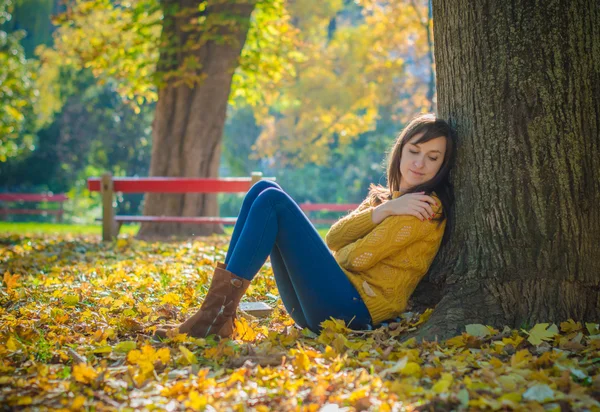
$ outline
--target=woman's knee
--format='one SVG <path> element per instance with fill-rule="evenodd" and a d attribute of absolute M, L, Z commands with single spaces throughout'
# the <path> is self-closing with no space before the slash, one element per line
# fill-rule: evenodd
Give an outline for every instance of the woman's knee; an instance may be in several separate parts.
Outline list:
<path fill-rule="evenodd" d="M 275 206 L 287 203 L 294 203 L 290 196 L 285 193 L 281 188 L 270 187 L 262 191 L 257 197 L 256 202 L 266 203 L 265 205 Z"/>
<path fill-rule="evenodd" d="M 269 188 L 275 188 L 281 190 L 281 188 L 276 182 L 269 180 L 261 180 L 257 182 L 251 187 L 250 191 L 258 191 L 259 193 Z"/>
<path fill-rule="evenodd" d="M 264 191 L 272 188 L 281 190 L 281 187 L 276 183 L 272 181 L 266 180 L 260 180 L 252 186 L 245 196 L 245 201 L 252 202 Z"/>

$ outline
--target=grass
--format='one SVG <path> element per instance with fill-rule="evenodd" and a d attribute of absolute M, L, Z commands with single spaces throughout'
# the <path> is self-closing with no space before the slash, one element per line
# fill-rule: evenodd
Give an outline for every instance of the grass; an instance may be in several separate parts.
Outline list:
<path fill-rule="evenodd" d="M 102 235 L 102 225 L 86 225 L 64 224 L 51 223 L 29 222 L 0 222 L 0 233 L 16 233 L 25 235 L 28 234 L 68 234 L 95 235 L 93 234 Z M 125 234 L 134 235 L 138 232 L 140 225 L 138 224 L 134 224 L 130 225 L 123 225 L 119 234 Z"/>
<path fill-rule="evenodd" d="M 102 235 L 102 226 L 98 224 L 92 225 L 60 224 L 55 223 L 25 222 L 0 222 L 0 233 L 13 233 L 26 235 L 31 234 L 67 234 L 92 235 Z M 137 234 L 140 224 L 126 224 L 121 227 L 120 234 L 130 235 L 133 236 Z M 318 227 L 317 230 L 323 239 L 330 227 Z M 233 230 L 233 226 L 225 226 L 225 233 L 230 236 Z"/>

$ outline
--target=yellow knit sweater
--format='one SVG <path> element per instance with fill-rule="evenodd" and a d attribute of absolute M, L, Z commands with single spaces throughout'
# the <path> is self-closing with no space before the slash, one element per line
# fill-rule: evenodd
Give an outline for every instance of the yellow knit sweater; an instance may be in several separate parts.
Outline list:
<path fill-rule="evenodd" d="M 365 200 L 357 209 L 334 224 L 326 235 L 326 243 L 333 252 L 336 260 L 359 293 L 368 308 L 374 325 L 398 316 L 405 310 L 409 297 L 429 268 L 440 246 L 446 223 L 445 219 L 441 224 L 436 220 L 422 221 L 413 216 L 405 215 L 388 216 L 379 224 L 372 223 L 372 212 L 374 207 Z M 438 206 L 433 208 L 437 218 L 441 214 L 441 201 L 433 194 Z M 394 192 L 392 198 L 398 198 L 402 192 Z"/>

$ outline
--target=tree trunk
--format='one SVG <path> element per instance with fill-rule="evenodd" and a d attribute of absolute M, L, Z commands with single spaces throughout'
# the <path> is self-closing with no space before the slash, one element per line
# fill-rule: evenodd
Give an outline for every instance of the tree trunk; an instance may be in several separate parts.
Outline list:
<path fill-rule="evenodd" d="M 416 335 L 422 339 L 443 339 L 463 332 L 465 324 L 480 323 L 495 326 L 527 327 L 539 322 L 558 322 L 571 319 L 597 322 L 600 318 L 600 123 L 600 4 L 595 0 L 561 0 L 554 2 L 523 0 L 499 1 L 433 0 L 435 48 L 439 115 L 455 124 L 459 137 L 458 161 L 452 177 L 455 188 L 455 225 L 450 243 L 440 254 L 427 280 L 414 295 L 416 303 L 422 302 L 425 295 L 442 297 L 430 319 Z"/>
<path fill-rule="evenodd" d="M 246 38 L 255 1 L 233 3 L 221 0 L 210 1 L 208 7 L 199 13 L 200 0 L 172 0 L 162 2 L 165 16 L 164 20 L 161 51 L 158 68 L 159 73 L 166 74 L 163 86 L 159 88 L 159 96 L 153 126 L 153 143 L 150 176 L 181 177 L 217 177 L 220 158 L 220 147 L 233 74 Z M 146 195 L 144 205 L 144 215 L 187 216 L 218 216 L 218 206 L 215 194 L 159 194 L 151 193 Z M 172 223 L 144 223 L 137 236 L 143 238 L 172 235 L 181 236 L 204 235 L 222 232 L 222 225 L 196 225 Z M 199 18 L 205 19 L 202 24 L 188 22 Z M 193 80 L 193 86 L 188 85 L 189 80 Z M 189 65 L 192 60 L 199 64 Z"/>

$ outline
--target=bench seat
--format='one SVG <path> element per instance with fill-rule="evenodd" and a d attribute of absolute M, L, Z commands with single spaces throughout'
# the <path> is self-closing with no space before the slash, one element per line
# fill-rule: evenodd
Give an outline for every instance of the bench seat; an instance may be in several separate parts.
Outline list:
<path fill-rule="evenodd" d="M 219 224 L 235 224 L 237 218 L 233 217 L 184 217 L 162 216 L 148 216 L 126 215 L 114 216 L 114 220 L 119 223 L 128 222 L 158 222 L 162 223 L 166 222 L 177 223 L 208 224 L 212 223 Z M 96 221 L 102 221 L 102 218 L 97 218 Z"/>

